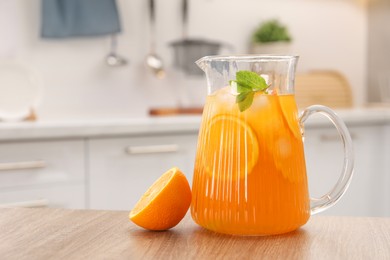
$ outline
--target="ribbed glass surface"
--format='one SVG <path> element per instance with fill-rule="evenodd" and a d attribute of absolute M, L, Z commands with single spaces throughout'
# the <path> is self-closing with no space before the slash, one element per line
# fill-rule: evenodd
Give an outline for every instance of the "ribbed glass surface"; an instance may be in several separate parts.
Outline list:
<path fill-rule="evenodd" d="M 298 122 L 297 109 L 293 95 L 284 95 L 256 93 L 252 104 L 248 110 L 240 112 L 229 87 L 225 87 L 208 96 L 206 101 L 199 135 L 193 182 L 193 199 L 191 209 L 193 219 L 200 225 L 208 229 L 222 233 L 246 235 L 263 235 L 285 233 L 296 229 L 307 222 L 310 214 L 309 202 L 304 155 L 301 132 Z"/>

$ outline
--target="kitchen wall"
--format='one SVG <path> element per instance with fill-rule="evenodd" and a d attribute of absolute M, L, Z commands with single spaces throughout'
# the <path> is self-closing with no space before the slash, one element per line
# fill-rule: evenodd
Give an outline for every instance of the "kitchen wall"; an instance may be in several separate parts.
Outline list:
<path fill-rule="evenodd" d="M 119 52 L 131 61 L 129 66 L 118 68 L 108 68 L 103 61 L 109 50 L 109 37 L 57 40 L 44 40 L 39 38 L 40 18 L 40 0 L 0 0 L 0 32 L 2 36 L 0 43 L 0 57 L 14 58 L 33 68 L 42 75 L 45 83 L 45 93 L 37 114 L 41 119 L 138 117 L 147 115 L 149 107 L 184 105 L 189 106 L 203 104 L 205 92 L 205 80 L 200 77 L 188 77 L 172 68 L 172 51 L 169 46 L 170 42 L 181 37 L 180 0 L 157 0 L 157 51 L 164 60 L 167 67 L 167 77 L 163 80 L 155 79 L 144 66 L 143 61 L 148 51 L 149 26 L 146 0 L 118 0 L 124 32 L 119 37 Z M 270 18 L 278 18 L 289 27 L 294 39 L 293 44 L 293 52 L 301 56 L 299 67 L 300 71 L 315 69 L 336 69 L 346 75 L 354 91 L 355 104 L 360 105 L 365 102 L 366 96 L 367 13 L 366 8 L 357 1 L 349 0 L 214 0 L 191 0 L 188 33 L 190 37 L 199 37 L 226 42 L 235 46 L 235 53 L 246 53 L 252 31 L 261 21 Z"/>

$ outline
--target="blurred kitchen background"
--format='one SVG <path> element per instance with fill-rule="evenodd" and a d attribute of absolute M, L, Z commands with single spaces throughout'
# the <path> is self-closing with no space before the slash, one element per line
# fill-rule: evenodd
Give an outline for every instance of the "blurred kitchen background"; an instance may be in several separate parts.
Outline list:
<path fill-rule="evenodd" d="M 386 155 L 390 153 L 390 116 L 388 91 L 390 84 L 390 30 L 388 25 L 390 18 L 390 1 L 383 0 L 187 0 L 187 16 L 183 18 L 183 0 L 154 0 L 155 24 L 150 20 L 150 0 L 116 0 L 121 32 L 94 36 L 55 38 L 42 36 L 42 20 L 51 29 L 56 28 L 44 14 L 41 0 L 0 0 L 0 61 L 3 67 L 15 62 L 34 75 L 36 85 L 43 86 L 38 90 L 28 86 L 17 90 L 8 88 L 5 77 L 0 85 L 0 112 L 5 122 L 0 122 L 0 159 L 3 164 L 0 174 L 0 204 L 42 205 L 83 208 L 130 209 L 134 202 L 162 171 L 176 165 L 183 167 L 191 179 L 200 115 L 176 117 L 149 117 L 151 109 L 166 108 L 188 108 L 188 112 L 197 113 L 204 103 L 206 92 L 206 82 L 202 74 L 176 67 L 178 56 L 172 43 L 187 39 L 194 39 L 217 45 L 219 54 L 243 54 L 252 52 L 251 42 L 254 32 L 262 22 L 277 20 L 287 28 L 291 38 L 287 51 L 300 56 L 297 77 L 297 96 L 303 93 L 337 110 L 353 133 L 358 161 L 354 178 L 349 194 L 331 214 L 390 216 L 389 165 Z M 325 186 L 323 193 L 337 180 L 342 161 L 341 144 L 328 125 L 313 122 L 306 140 L 317 140 L 307 144 L 309 172 L 321 170 L 317 186 Z M 13 118 L 5 114 L 14 108 L 7 97 L 17 95 L 31 102 L 32 109 L 27 116 Z M 164 77 L 159 77 L 144 64 L 154 40 L 155 53 L 163 60 Z M 108 66 L 107 56 L 114 50 L 121 59 L 118 66 Z M 333 102 L 339 92 L 347 97 L 340 106 Z M 317 77 L 333 84 L 315 89 L 313 82 L 321 84 Z M 14 123 L 27 117 L 33 122 Z M 333 177 L 324 181 L 329 172 L 335 172 Z M 14 98 L 19 106 L 23 99 Z M 89 3 L 93 11 L 93 1 L 84 1 Z M 70 5 L 78 1 L 67 1 Z"/>
<path fill-rule="evenodd" d="M 129 61 L 127 66 L 114 68 L 106 66 L 104 60 L 110 49 L 110 35 L 98 37 L 82 37 L 58 39 L 41 39 L 41 1 L 37 0 L 24 1 L 20 0 L 13 1 L 1 0 L 0 31 L 3 39 L 0 43 L 0 57 L 14 58 L 36 71 L 44 80 L 44 96 L 36 112 L 43 119 L 85 117 L 105 118 L 110 117 L 138 117 L 147 115 L 150 107 L 169 106 L 180 104 L 188 106 L 196 106 L 203 103 L 205 92 L 203 77 L 188 77 L 173 67 L 174 51 L 169 44 L 182 38 L 183 25 L 180 0 L 156 0 L 156 51 L 163 61 L 166 71 L 166 79 L 160 80 L 152 76 L 145 66 L 144 61 L 149 49 L 151 23 L 149 17 L 148 0 L 117 1 L 122 29 L 117 38 L 117 52 Z M 288 27 L 293 39 L 291 43 L 291 52 L 300 55 L 298 71 L 321 70 L 336 70 L 346 77 L 353 91 L 353 103 L 358 107 L 369 101 L 377 102 L 381 98 L 378 92 L 377 71 L 390 69 L 389 61 L 385 58 L 390 34 L 386 28 L 389 10 L 386 1 L 341 0 L 321 1 L 296 0 L 294 1 L 216 0 L 189 1 L 187 33 L 188 37 L 206 39 L 232 45 L 235 53 L 248 53 L 252 34 L 257 26 L 263 21 L 275 18 Z M 229 54 L 231 50 L 222 48 L 220 53 Z"/>

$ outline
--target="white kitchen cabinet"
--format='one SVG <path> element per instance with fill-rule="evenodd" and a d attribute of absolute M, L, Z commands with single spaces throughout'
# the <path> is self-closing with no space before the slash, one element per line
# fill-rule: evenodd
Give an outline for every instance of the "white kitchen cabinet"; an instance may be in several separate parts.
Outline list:
<path fill-rule="evenodd" d="M 200 124 L 200 118 L 168 118 L 160 118 L 139 120 L 56 123 L 42 122 L 0 125 L 0 205 L 24 205 L 75 208 L 116 209 L 130 210 L 145 191 L 163 172 L 174 166 L 178 166 L 186 175 L 191 184 L 197 141 L 197 131 Z M 363 111 L 345 111 L 341 115 L 351 132 L 355 149 L 355 172 L 349 189 L 335 206 L 320 214 L 358 216 L 390 216 L 390 115 L 388 110 L 365 110 Z M 334 128 L 323 119 L 317 121 L 311 118 L 306 122 L 305 137 L 305 151 L 310 187 L 310 192 L 313 197 L 323 195 L 334 185 L 340 174 L 343 157 L 342 145 Z"/>
<path fill-rule="evenodd" d="M 85 187 L 84 182 L 80 184 L 63 184 L 38 186 L 33 186 L 28 188 L 14 189 L 10 189 L 6 191 L 1 191 L 0 196 L 1 200 L 0 207 L 48 207 L 61 208 L 82 209 L 86 207 L 85 202 Z"/>
<path fill-rule="evenodd" d="M 85 207 L 85 144 L 83 140 L 78 140 L 46 141 L 41 140 L 39 141 L 7 142 L 0 142 L 0 206 L 8 205 L 33 206 L 74 207 L 81 208 Z"/>
<path fill-rule="evenodd" d="M 98 209 L 130 210 L 141 196 L 153 182 L 167 170 L 174 166 L 179 167 L 186 174 L 191 186 L 197 139 L 197 133 L 191 134 L 173 134 L 131 137 L 121 138 L 93 139 L 89 140 L 89 208 Z"/>
<path fill-rule="evenodd" d="M 386 139 L 390 133 L 386 129 L 384 125 L 366 125 L 353 125 L 348 127 L 350 131 L 353 141 L 355 158 L 355 168 L 351 183 L 346 193 L 336 205 L 320 214 L 331 215 L 364 216 L 389 216 L 389 194 L 387 190 L 389 186 L 388 179 L 388 172 L 385 165 L 389 159 L 388 154 L 388 148 L 385 144 Z M 333 128 L 324 127 L 322 128 L 308 128 L 305 132 L 305 151 L 309 183 L 309 188 L 311 196 L 318 197 L 326 193 L 337 181 L 341 173 L 343 160 L 343 149 L 341 141 L 335 129 Z"/>

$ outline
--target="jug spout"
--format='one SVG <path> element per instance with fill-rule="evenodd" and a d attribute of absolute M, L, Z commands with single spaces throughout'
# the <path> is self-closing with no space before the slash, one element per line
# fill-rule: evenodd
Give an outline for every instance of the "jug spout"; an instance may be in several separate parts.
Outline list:
<path fill-rule="evenodd" d="M 197 66 L 205 72 L 206 72 L 207 66 L 208 56 L 204 56 L 206 57 L 203 57 L 199 59 L 195 62 Z"/>

